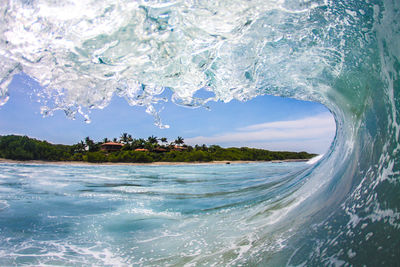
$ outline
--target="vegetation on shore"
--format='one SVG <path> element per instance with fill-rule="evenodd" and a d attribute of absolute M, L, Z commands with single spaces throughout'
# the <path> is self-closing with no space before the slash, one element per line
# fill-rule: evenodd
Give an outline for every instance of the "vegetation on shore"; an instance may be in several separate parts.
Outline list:
<path fill-rule="evenodd" d="M 253 161 L 263 161 L 297 159 L 308 159 L 317 155 L 304 152 L 270 151 L 268 150 L 243 147 L 239 148 L 223 148 L 217 145 L 208 146 L 204 145 L 189 146 L 184 143 L 184 139 L 181 136 L 169 144 L 167 138 L 158 138 L 152 135 L 146 139 L 135 139 L 127 133 L 123 133 L 119 139 L 115 138 L 112 140 L 121 144 L 121 149 L 113 152 L 102 150 L 100 145 L 111 141 L 106 138 L 101 142 L 95 142 L 87 136 L 85 140 L 73 145 L 57 145 L 24 136 L 11 135 L 5 136 L 0 136 L 0 158 L 18 160 L 70 161 L 103 162 L 125 162 L 140 163 L 163 162 L 199 162 L 222 161 L 234 161 L 238 160 Z"/>

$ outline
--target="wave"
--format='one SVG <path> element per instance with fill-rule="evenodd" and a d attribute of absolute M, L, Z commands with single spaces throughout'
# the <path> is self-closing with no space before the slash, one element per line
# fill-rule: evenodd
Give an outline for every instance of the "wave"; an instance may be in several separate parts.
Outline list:
<path fill-rule="evenodd" d="M 16 73 L 24 72 L 40 83 L 45 89 L 37 92 L 43 101 L 42 113 L 49 116 L 56 110 L 63 110 L 70 119 L 80 113 L 88 122 L 90 110 L 107 106 L 113 95 L 124 97 L 130 105 L 144 105 L 148 113 L 154 115 L 156 126 L 168 127 L 161 122 L 158 109 L 166 99 L 161 96 L 166 87 L 173 91 L 171 102 L 190 107 L 204 106 L 209 101 L 249 100 L 260 95 L 268 94 L 319 102 L 327 106 L 335 117 L 337 128 L 336 136 L 328 153 L 301 175 L 301 186 L 286 196 L 286 206 L 263 218 L 269 235 L 275 230 L 290 237 L 285 246 L 280 246 L 278 234 L 271 236 L 271 243 L 280 248 L 276 253 L 249 257 L 248 262 L 273 265 L 364 265 L 395 265 L 399 262 L 400 206 L 399 192 L 400 160 L 400 94 L 400 49 L 399 2 L 394 0 L 370 1 L 297 0 L 276 1 L 272 0 L 184 1 L 56 1 L 52 0 L 30 1 L 17 0 L 4 2 L 0 8 L 0 105 L 8 101 L 7 87 Z M 198 90 L 206 90 L 213 93 L 212 97 L 204 99 L 193 97 Z"/>

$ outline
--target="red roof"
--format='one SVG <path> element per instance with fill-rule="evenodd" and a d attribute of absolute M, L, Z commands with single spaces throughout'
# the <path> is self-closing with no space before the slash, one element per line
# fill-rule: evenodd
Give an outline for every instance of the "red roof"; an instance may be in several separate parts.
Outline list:
<path fill-rule="evenodd" d="M 123 144 L 119 143 L 112 142 L 109 142 L 101 144 L 101 146 L 111 145 L 118 146 L 125 146 Z"/>
<path fill-rule="evenodd" d="M 147 149 L 143 149 L 137 148 L 139 149 L 135 149 L 135 151 L 144 151 L 145 152 L 149 150 Z"/>
<path fill-rule="evenodd" d="M 187 147 L 186 147 L 175 145 L 174 148 L 177 149 L 187 149 Z"/>

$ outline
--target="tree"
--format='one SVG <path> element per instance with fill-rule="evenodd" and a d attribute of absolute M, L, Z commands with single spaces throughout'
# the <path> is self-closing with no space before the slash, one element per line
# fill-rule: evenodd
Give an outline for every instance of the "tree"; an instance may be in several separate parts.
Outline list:
<path fill-rule="evenodd" d="M 86 146 L 85 148 L 90 152 L 95 152 L 99 150 L 100 150 L 100 148 L 101 142 L 97 142 L 96 144 L 93 140 L 91 140 L 89 136 L 85 138 L 85 142 Z"/>
<path fill-rule="evenodd" d="M 168 142 L 166 137 L 163 137 L 159 139 L 162 143 L 167 143 Z"/>
<path fill-rule="evenodd" d="M 147 140 L 148 142 L 149 143 L 155 145 L 159 144 L 158 143 L 158 141 L 157 137 L 156 137 L 152 135 L 153 136 L 149 136 Z"/>
<path fill-rule="evenodd" d="M 125 144 L 127 144 L 129 141 L 129 137 L 127 133 L 123 133 L 120 138 L 120 141 Z"/>
<path fill-rule="evenodd" d="M 208 150 L 211 152 L 213 152 L 213 153 L 219 150 L 221 150 L 221 147 L 217 145 L 211 145 Z"/>
<path fill-rule="evenodd" d="M 85 140 L 86 148 L 90 151 L 92 151 L 94 147 L 94 145 L 95 145 L 93 140 L 91 140 L 89 136 L 85 138 Z"/>
<path fill-rule="evenodd" d="M 103 143 L 108 143 L 110 140 L 108 138 L 104 138 L 103 141 Z"/>
<path fill-rule="evenodd" d="M 74 145 L 73 148 L 73 152 L 82 153 L 85 151 L 86 146 L 84 142 L 82 141 L 80 141 L 80 142 Z"/>
<path fill-rule="evenodd" d="M 174 140 L 175 144 L 179 145 L 180 144 L 184 144 L 184 139 L 181 137 L 179 135 L 175 141 Z"/>
<path fill-rule="evenodd" d="M 130 144 L 133 140 L 132 136 L 130 133 L 128 136 L 128 141 Z"/>
<path fill-rule="evenodd" d="M 136 148 L 146 148 L 151 151 L 155 145 L 143 139 L 136 139 L 130 144 L 125 145 L 121 151 L 106 153 L 100 152 L 100 142 L 96 143 L 88 137 L 82 141 L 72 146 L 64 145 L 57 145 L 23 136 L 9 135 L 11 136 L 0 136 L 0 158 L 24 160 L 66 160 L 100 162 L 106 161 L 117 162 L 141 162 L 164 161 L 182 162 L 193 161 L 228 160 L 250 160 L 254 161 L 261 160 L 266 161 L 273 160 L 296 159 L 307 159 L 316 155 L 303 152 L 273 151 L 245 147 L 239 148 L 225 148 L 215 145 L 209 147 L 196 145 L 196 151 L 190 145 L 183 152 L 182 149 L 173 149 L 169 152 L 161 153 L 130 151 Z M 179 144 L 182 140 L 177 139 Z"/>
<path fill-rule="evenodd" d="M 201 150 L 204 151 L 208 151 L 208 149 L 207 145 L 203 144 L 201 147 Z"/>
<path fill-rule="evenodd" d="M 138 139 L 134 139 L 131 146 L 133 148 L 131 149 L 143 148 L 145 147 L 146 141 L 144 139 L 140 138 Z"/>

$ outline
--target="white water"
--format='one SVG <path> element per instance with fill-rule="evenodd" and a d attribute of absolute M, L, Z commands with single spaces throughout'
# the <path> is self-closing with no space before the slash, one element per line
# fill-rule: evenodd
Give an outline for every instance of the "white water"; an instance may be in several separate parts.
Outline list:
<path fill-rule="evenodd" d="M 45 89 L 41 94 L 43 105 L 42 113 L 48 115 L 61 108 L 71 118 L 81 113 L 89 122 L 88 112 L 93 108 L 104 108 L 114 94 L 124 97 L 132 105 L 147 106 L 147 112 L 154 115 L 156 124 L 164 128 L 155 105 L 166 100 L 159 96 L 167 86 L 175 93 L 170 100 L 177 104 L 195 107 L 210 101 L 248 100 L 262 94 L 269 94 L 319 102 L 327 106 L 334 115 L 337 126 L 336 137 L 328 153 L 298 178 L 304 183 L 294 192 L 289 190 L 274 213 L 275 225 L 280 225 L 280 232 L 291 238 L 283 245 L 279 236 L 267 237 L 276 228 L 270 226 L 260 207 L 255 213 L 265 228 L 263 238 L 255 237 L 252 248 L 267 244 L 283 248 L 274 254 L 264 253 L 244 256 L 246 264 L 278 266 L 285 265 L 397 265 L 399 260 L 399 218 L 400 134 L 399 95 L 400 57 L 399 2 L 394 0 L 370 1 L 238 1 L 117 1 L 55 1 L 45 0 L 27 1 L 9 0 L 0 6 L 0 92 L 1 105 L 8 101 L 7 86 L 15 73 L 24 72 L 37 80 Z M 200 89 L 210 90 L 215 96 L 209 99 L 197 99 L 192 96 Z"/>

